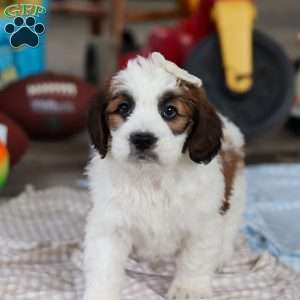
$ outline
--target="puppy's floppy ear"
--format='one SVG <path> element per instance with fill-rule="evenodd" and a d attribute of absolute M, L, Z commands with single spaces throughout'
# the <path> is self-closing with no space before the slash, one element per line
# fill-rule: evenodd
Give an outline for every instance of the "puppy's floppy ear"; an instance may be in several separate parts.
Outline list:
<path fill-rule="evenodd" d="M 189 84 L 184 89 L 188 89 L 188 100 L 192 105 L 192 125 L 183 150 L 184 151 L 188 150 L 191 160 L 197 163 L 209 163 L 217 154 L 221 147 L 221 141 L 223 137 L 222 126 L 222 122 L 212 105 L 208 102 L 206 94 L 203 88 L 200 88 Z"/>
<path fill-rule="evenodd" d="M 92 143 L 98 151 L 103 159 L 106 156 L 108 147 L 109 129 L 107 125 L 107 120 L 105 112 L 107 104 L 107 96 L 105 92 L 101 92 L 91 103 L 89 110 L 88 117 L 88 129 L 89 133 Z"/>

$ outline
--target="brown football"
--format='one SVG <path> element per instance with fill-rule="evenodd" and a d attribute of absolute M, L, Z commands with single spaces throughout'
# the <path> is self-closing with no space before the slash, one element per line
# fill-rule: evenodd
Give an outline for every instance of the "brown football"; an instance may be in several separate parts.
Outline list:
<path fill-rule="evenodd" d="M 96 87 L 74 76 L 49 73 L 42 74 L 28 77 L 25 79 L 13 83 L 0 92 L 0 111 L 4 112 L 22 126 L 31 138 L 63 138 L 75 134 L 85 127 L 86 117 L 90 99 L 95 96 L 97 90 Z"/>

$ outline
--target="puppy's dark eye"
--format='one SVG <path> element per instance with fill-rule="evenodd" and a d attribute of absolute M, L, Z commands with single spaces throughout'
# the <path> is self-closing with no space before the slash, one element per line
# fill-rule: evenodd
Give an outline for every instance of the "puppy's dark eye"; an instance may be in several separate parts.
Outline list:
<path fill-rule="evenodd" d="M 167 104 L 162 108 L 161 113 L 161 115 L 164 120 L 169 121 L 170 121 L 176 118 L 178 114 L 177 108 L 173 105 L 171 104 Z"/>
<path fill-rule="evenodd" d="M 132 110 L 133 106 L 132 102 L 128 100 L 124 100 L 123 102 L 119 104 L 117 111 L 123 118 L 124 116 L 124 118 L 129 116 Z"/>

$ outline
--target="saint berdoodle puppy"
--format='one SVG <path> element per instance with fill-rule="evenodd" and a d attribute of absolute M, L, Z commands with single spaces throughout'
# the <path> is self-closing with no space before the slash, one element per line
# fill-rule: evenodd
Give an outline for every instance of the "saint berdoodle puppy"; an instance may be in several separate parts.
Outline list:
<path fill-rule="evenodd" d="M 87 222 L 84 259 L 86 283 L 84 300 L 119 300 L 124 278 L 124 269 L 128 256 L 131 254 L 151 262 L 156 262 L 172 256 L 176 259 L 176 272 L 165 299 L 208 299 L 212 294 L 211 282 L 215 270 L 229 260 L 233 252 L 233 245 L 237 234 L 244 205 L 245 191 L 243 163 L 243 136 L 237 127 L 216 111 L 207 98 L 200 79 L 186 72 L 167 60 L 160 53 L 153 53 L 147 58 L 139 57 L 129 61 L 128 66 L 119 72 L 112 78 L 106 91 L 92 104 L 89 114 L 89 131 L 95 150 L 88 168 L 88 173 L 93 207 L 89 214 Z"/>

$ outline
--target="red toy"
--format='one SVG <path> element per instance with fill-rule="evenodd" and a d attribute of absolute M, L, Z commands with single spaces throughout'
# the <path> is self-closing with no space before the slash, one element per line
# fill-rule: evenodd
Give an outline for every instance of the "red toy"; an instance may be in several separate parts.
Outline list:
<path fill-rule="evenodd" d="M 164 55 L 167 59 L 172 61 L 181 67 L 191 51 L 199 42 L 201 40 L 215 30 L 214 24 L 211 18 L 211 12 L 213 5 L 217 0 L 205 0 L 200 2 L 200 4 L 191 17 L 179 22 L 176 26 L 168 27 L 163 26 L 155 28 L 151 33 L 144 48 L 138 52 L 134 52 L 124 55 L 119 58 L 119 67 L 122 68 L 126 66 L 128 59 L 132 58 L 139 54 L 146 56 L 153 51 L 157 51 Z"/>
<path fill-rule="evenodd" d="M 85 127 L 86 113 L 89 105 L 89 101 L 96 93 L 96 88 L 92 85 L 74 76 L 47 73 L 40 75 L 30 76 L 25 79 L 12 84 L 0 92 L 0 110 L 8 115 L 22 126 L 32 138 L 60 138 L 69 136 L 76 133 Z"/>

